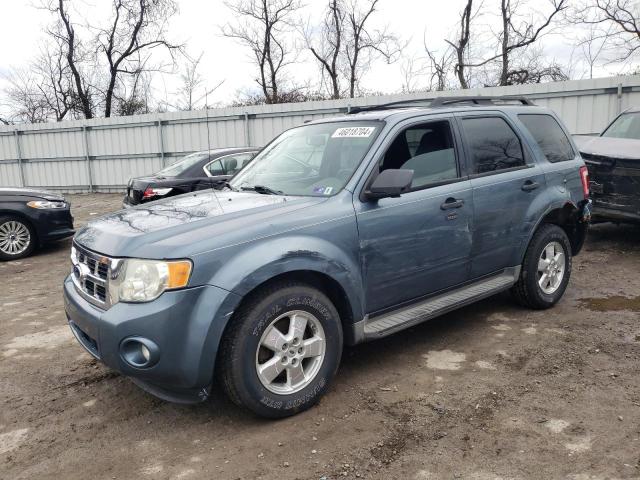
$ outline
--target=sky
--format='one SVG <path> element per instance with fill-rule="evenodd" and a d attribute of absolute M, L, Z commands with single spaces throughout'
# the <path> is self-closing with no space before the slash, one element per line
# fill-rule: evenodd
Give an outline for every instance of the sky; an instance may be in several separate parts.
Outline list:
<path fill-rule="evenodd" d="M 235 20 L 222 0 L 177 0 L 180 12 L 171 19 L 169 36 L 173 41 L 186 44 L 188 52 L 193 56 L 203 55 L 200 71 L 211 87 L 224 82 L 209 98 L 209 104 L 228 104 L 242 91 L 256 91 L 255 76 L 256 69 L 251 62 L 246 49 L 233 40 L 220 35 L 220 27 Z M 423 37 L 434 50 L 444 48 L 443 39 L 455 32 L 458 17 L 466 0 L 381 0 L 379 10 L 372 25 L 380 28 L 386 24 L 408 44 L 404 50 L 405 56 L 423 56 Z M 3 85 L 2 77 L 13 68 L 24 68 L 36 54 L 43 39 L 45 29 L 51 18 L 49 12 L 34 8 L 40 0 L 4 0 L 0 20 L 0 89 Z M 400 91 L 403 77 L 399 63 L 389 65 L 379 62 L 363 81 L 363 87 L 371 91 L 390 93 Z M 578 62 L 580 48 L 568 41 L 565 31 L 547 35 L 541 42 L 546 55 L 566 64 Z M 89 23 L 108 16 L 110 0 L 74 0 L 74 4 L 82 1 L 81 8 Z M 318 70 L 305 53 L 290 71 L 292 76 L 301 82 L 318 77 Z M 170 99 L 178 86 L 177 78 L 163 76 L 154 80 L 155 95 Z M 320 20 L 325 4 L 325 0 L 307 0 L 302 16 Z M 489 13 L 478 21 L 486 32 L 495 20 Z M 596 69 L 596 77 L 619 73 L 610 67 Z M 584 70 L 579 65 L 574 67 L 573 75 L 578 78 L 584 77 Z M 541 5 L 543 0 L 531 0 L 532 5 Z M 485 0 L 485 5 L 490 6 L 493 0 Z M 4 102 L 0 92 L 0 105 Z"/>

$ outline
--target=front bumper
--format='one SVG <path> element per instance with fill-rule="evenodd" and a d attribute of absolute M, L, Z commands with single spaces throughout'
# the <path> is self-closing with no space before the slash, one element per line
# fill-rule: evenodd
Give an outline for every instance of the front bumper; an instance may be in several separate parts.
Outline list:
<path fill-rule="evenodd" d="M 31 214 L 32 223 L 36 226 L 40 245 L 67 238 L 75 234 L 73 223 L 74 220 L 69 208 L 57 210 L 35 210 Z"/>
<path fill-rule="evenodd" d="M 88 352 L 108 366 L 133 379 L 136 383 L 149 392 L 166 400 L 183 403 L 192 403 L 206 399 L 212 382 L 215 360 L 220 339 L 226 323 L 238 301 L 237 296 L 220 288 L 209 285 L 182 290 L 166 292 L 152 302 L 138 304 L 119 303 L 106 310 L 99 309 L 80 296 L 69 275 L 64 281 L 64 297 L 66 314 L 74 336 Z M 137 368 L 124 359 L 123 341 L 132 338 L 142 338 L 150 340 L 158 347 L 157 361 L 149 367 Z"/>

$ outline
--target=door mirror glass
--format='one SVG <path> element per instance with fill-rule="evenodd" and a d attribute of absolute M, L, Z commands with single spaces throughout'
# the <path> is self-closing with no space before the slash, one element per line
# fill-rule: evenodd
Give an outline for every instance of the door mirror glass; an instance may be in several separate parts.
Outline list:
<path fill-rule="evenodd" d="M 381 172 L 376 178 L 366 193 L 367 198 L 374 200 L 391 197 L 398 197 L 402 194 L 408 192 L 411 188 L 414 171 L 407 169 L 388 169 Z"/>

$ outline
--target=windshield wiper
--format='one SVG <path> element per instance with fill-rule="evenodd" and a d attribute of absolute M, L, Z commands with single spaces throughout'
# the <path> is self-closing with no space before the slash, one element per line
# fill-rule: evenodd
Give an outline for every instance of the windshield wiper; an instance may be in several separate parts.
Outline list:
<path fill-rule="evenodd" d="M 267 186 L 261 185 L 256 185 L 252 186 L 244 186 L 240 187 L 242 191 L 255 191 L 260 194 L 281 195 L 285 194 L 282 191 L 273 189 Z"/>

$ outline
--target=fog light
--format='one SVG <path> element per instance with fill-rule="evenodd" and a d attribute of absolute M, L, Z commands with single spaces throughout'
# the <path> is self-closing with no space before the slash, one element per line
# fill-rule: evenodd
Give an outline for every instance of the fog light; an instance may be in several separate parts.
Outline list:
<path fill-rule="evenodd" d="M 139 368 L 148 368 L 154 365 L 159 359 L 159 349 L 157 345 L 149 339 L 141 337 L 130 337 L 122 341 L 120 349 L 121 355 L 125 362 L 134 367 Z"/>

